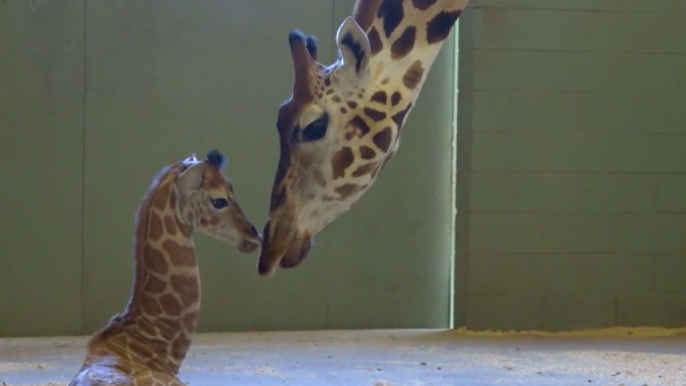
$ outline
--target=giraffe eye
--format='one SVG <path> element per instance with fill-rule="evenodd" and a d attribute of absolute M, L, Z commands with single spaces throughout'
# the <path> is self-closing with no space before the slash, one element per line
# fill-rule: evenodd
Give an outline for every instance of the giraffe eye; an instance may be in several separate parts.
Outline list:
<path fill-rule="evenodd" d="M 326 135 L 328 123 L 328 115 L 325 115 L 311 123 L 302 130 L 301 139 L 302 141 L 307 142 L 316 141 L 322 139 Z"/>
<path fill-rule="evenodd" d="M 223 198 L 218 198 L 214 199 L 211 199 L 211 201 L 213 205 L 216 209 L 221 209 L 227 207 L 229 204 L 228 200 Z"/>

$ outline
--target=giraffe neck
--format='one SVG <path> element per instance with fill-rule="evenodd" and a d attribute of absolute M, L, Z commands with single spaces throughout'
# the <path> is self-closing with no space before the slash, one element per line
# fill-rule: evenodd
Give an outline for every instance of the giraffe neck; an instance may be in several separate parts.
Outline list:
<path fill-rule="evenodd" d="M 154 370 L 171 372 L 176 374 L 186 355 L 196 328 L 200 303 L 200 281 L 192 237 L 192 229 L 181 217 L 177 209 L 179 195 L 172 181 L 171 173 L 162 172 L 145 197 L 136 215 L 135 268 L 132 292 L 123 314 L 115 316 L 99 335 L 101 341 L 105 341 L 107 349 Z"/>
<path fill-rule="evenodd" d="M 372 17 L 359 13 L 355 15 L 357 20 L 362 23 L 362 28 L 366 30 L 370 43 L 372 55 L 370 66 L 372 79 L 381 89 L 386 91 L 390 98 L 395 93 L 398 103 L 393 105 L 395 110 L 406 112 L 411 109 L 423 86 L 427 76 L 446 39 L 468 0 L 382 0 Z M 360 0 L 356 9 L 365 9 L 364 4 L 378 2 L 380 0 Z"/>

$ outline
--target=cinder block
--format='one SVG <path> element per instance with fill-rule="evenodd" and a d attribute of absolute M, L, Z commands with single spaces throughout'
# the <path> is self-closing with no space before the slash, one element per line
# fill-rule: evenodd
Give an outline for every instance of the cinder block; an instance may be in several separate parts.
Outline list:
<path fill-rule="evenodd" d="M 470 215 L 470 251 L 474 253 L 550 253 L 554 254 L 569 253 L 596 253 L 601 254 L 624 253 L 665 253 L 686 252 L 686 238 L 682 232 L 686 227 L 686 213 L 668 214 L 546 214 L 478 213 Z"/>
<path fill-rule="evenodd" d="M 543 228 L 540 216 L 519 214 L 470 214 L 469 250 L 473 253 L 509 253 L 543 251 Z"/>
<path fill-rule="evenodd" d="M 587 174 L 579 177 L 577 189 L 579 193 L 581 211 L 588 213 L 647 213 L 659 211 L 659 191 L 660 175 L 644 174 Z"/>
<path fill-rule="evenodd" d="M 686 175 L 682 174 L 664 175 L 658 175 L 658 181 L 655 185 L 657 192 L 656 212 L 686 213 Z M 685 129 L 686 131 L 686 125 L 683 125 Z M 686 109 L 682 109 L 686 113 Z M 686 119 L 681 121 L 686 121 Z"/>
<path fill-rule="evenodd" d="M 476 172 L 471 174 L 471 212 L 527 213 L 564 212 L 580 212 L 579 187 L 579 175 L 566 174 L 508 173 L 482 173 Z"/>
<path fill-rule="evenodd" d="M 543 317 L 543 325 L 546 330 L 557 330 L 561 331 L 568 330 L 594 329 L 611 327 L 615 324 L 616 306 L 615 295 L 611 294 L 581 294 L 577 295 L 561 294 L 550 294 L 544 296 Z"/>
<path fill-rule="evenodd" d="M 686 94 L 651 94 L 631 93 L 625 94 L 603 93 L 560 93 L 488 91 L 479 90 L 473 92 L 471 97 L 472 113 L 471 129 L 475 131 L 499 131 L 522 132 L 532 131 L 556 133 L 565 133 L 584 132 L 589 133 L 682 134 L 686 132 L 686 109 L 682 109 L 686 102 Z M 655 124 L 656 118 L 660 120 L 659 124 Z"/>
<path fill-rule="evenodd" d="M 650 326 L 673 327 L 686 327 L 686 293 L 653 293 L 651 294 L 622 294 L 618 295 L 618 325 L 623 326 Z"/>
<path fill-rule="evenodd" d="M 686 152 L 686 137 L 680 134 L 648 136 L 616 133 L 556 133 L 534 132 L 476 132 L 472 133 L 472 170 L 484 172 L 521 172 L 552 173 L 556 172 L 577 173 L 612 173 L 616 172 L 635 173 L 686 173 L 686 163 L 683 157 Z M 686 58 L 683 64 L 686 69 Z"/>
<path fill-rule="evenodd" d="M 667 0 L 656 0 L 652 1 L 636 0 L 602 0 L 604 1 L 590 0 L 581 1 L 577 0 L 557 0 L 553 3 L 549 0 L 507 0 L 506 2 L 502 0 L 480 0 L 475 2 L 470 6 L 476 9 L 481 8 L 512 8 L 519 9 L 524 8 L 534 10 L 548 10 L 552 7 L 557 10 L 586 11 L 612 11 L 617 12 L 628 11 L 636 13 L 653 13 L 657 12 L 669 14 L 682 14 L 686 13 L 686 9 L 681 1 Z"/>
<path fill-rule="evenodd" d="M 619 93 L 633 92 L 638 93 L 683 93 L 686 89 L 686 58 L 682 55 L 646 55 L 627 53 L 504 50 L 474 50 L 474 67 L 480 69 L 474 73 L 474 88 L 478 90 L 590 92 Z"/>
<path fill-rule="evenodd" d="M 501 50 L 558 51 L 627 52 L 649 54 L 675 54 L 686 53 L 686 41 L 672 38 L 682 32 L 686 23 L 686 14 L 669 14 L 661 8 L 660 13 L 615 12 L 571 12 L 557 8 L 562 1 L 548 2 L 546 8 L 556 8 L 548 10 L 488 8 L 476 7 L 473 12 L 475 22 L 473 35 L 476 49 Z M 501 1 L 504 5 L 516 2 L 511 0 Z M 492 28 L 493 20 L 497 20 L 498 28 Z M 590 1 L 586 3 L 609 3 L 605 1 Z M 583 30 L 583 38 L 578 32 Z M 547 31 L 543 35 L 539 31 Z"/>
<path fill-rule="evenodd" d="M 467 313 L 467 328 L 474 330 L 539 330 L 543 327 L 542 318 L 543 299 L 541 295 L 470 295 L 467 300 L 468 304 Z"/>
<path fill-rule="evenodd" d="M 672 291 L 686 293 L 686 252 L 682 253 L 666 254 L 657 255 L 653 257 L 654 265 L 654 270 L 655 290 L 668 292 Z"/>
<path fill-rule="evenodd" d="M 570 255 L 550 256 L 546 261 L 539 264 L 540 270 L 539 274 L 548 278 L 548 293 L 577 293 L 581 294 L 596 293 L 641 292 L 649 292 L 652 288 L 652 265 L 651 256 L 647 255 L 617 254 L 609 255 Z"/>
<path fill-rule="evenodd" d="M 552 294 L 556 296 L 560 294 L 581 295 L 602 293 L 611 294 L 622 292 L 647 292 L 653 290 L 653 264 L 651 255 L 629 254 L 571 254 L 549 255 L 501 254 L 474 254 L 470 256 L 469 273 L 469 295 L 493 295 Z"/>
<path fill-rule="evenodd" d="M 548 288 L 548 278 L 541 274 L 541 256 L 502 254 L 475 254 L 470 256 L 468 282 L 468 290 L 470 295 L 486 295 L 537 294 L 544 293 Z"/>

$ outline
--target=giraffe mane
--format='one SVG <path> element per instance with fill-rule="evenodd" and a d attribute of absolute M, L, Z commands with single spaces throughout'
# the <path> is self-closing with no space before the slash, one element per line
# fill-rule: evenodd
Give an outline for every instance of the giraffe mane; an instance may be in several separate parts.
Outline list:
<path fill-rule="evenodd" d="M 160 170 L 153 179 L 146 193 L 141 201 L 134 217 L 136 225 L 134 236 L 134 252 L 135 266 L 134 275 L 141 271 L 145 263 L 143 257 L 145 250 L 145 241 L 147 238 L 149 226 L 150 210 L 155 194 L 161 183 L 169 174 L 175 165 L 169 165 Z M 93 338 L 103 338 L 114 333 L 122 327 L 123 315 L 118 313 L 113 316 L 110 320 Z M 138 280 L 134 277 L 134 283 L 137 283 L 138 288 L 132 288 L 132 297 L 125 309 L 124 314 L 131 314 L 137 310 L 131 306 L 139 303 L 137 299 L 132 298 L 142 291 L 140 287 L 145 284 L 144 280 Z"/>

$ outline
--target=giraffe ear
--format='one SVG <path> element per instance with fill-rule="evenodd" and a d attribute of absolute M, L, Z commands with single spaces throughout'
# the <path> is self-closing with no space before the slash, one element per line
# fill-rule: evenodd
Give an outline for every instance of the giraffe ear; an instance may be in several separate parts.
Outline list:
<path fill-rule="evenodd" d="M 337 32 L 337 42 L 338 48 L 343 58 L 343 66 L 349 69 L 358 75 L 363 74 L 367 69 L 370 57 L 370 45 L 366 34 L 352 17 L 347 17 L 340 26 Z"/>
<path fill-rule="evenodd" d="M 204 178 L 204 173 L 206 165 L 204 161 L 199 162 L 191 166 L 179 175 L 178 180 L 178 185 L 181 192 L 185 194 L 189 194 L 196 190 L 198 190 L 202 183 Z"/>

